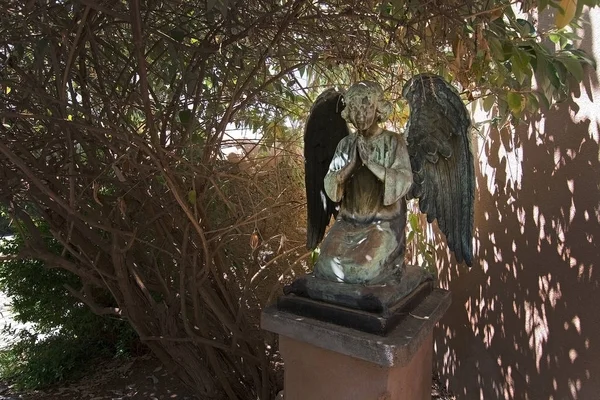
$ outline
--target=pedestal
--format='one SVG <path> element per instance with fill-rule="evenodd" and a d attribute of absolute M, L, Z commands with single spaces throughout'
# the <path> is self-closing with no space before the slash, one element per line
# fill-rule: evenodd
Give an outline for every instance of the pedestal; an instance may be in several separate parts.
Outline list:
<path fill-rule="evenodd" d="M 262 328 L 279 334 L 280 351 L 285 363 L 284 384 L 285 400 L 422 400 L 431 398 L 432 344 L 432 329 L 450 305 L 451 299 L 450 292 L 440 289 L 435 289 L 424 299 L 385 337 L 278 310 L 276 306 L 269 307 L 263 311 L 261 319 Z"/>

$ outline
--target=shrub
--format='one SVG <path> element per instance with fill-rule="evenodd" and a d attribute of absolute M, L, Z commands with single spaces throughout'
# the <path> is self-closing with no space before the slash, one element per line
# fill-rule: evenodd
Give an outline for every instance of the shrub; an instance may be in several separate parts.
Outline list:
<path fill-rule="evenodd" d="M 12 234 L 12 230 L 10 226 L 10 220 L 7 214 L 5 213 L 0 209 L 0 237 L 4 237 L 3 236 Z"/>
<path fill-rule="evenodd" d="M 77 288 L 79 284 L 78 278 L 69 272 L 61 269 L 49 269 L 39 260 L 18 257 L 24 244 L 22 237 L 18 235 L 0 240 L 0 253 L 14 258 L 0 262 L 0 290 L 10 298 L 14 320 L 32 327 L 31 329 L 4 326 L 5 333 L 14 336 L 15 340 L 0 352 L 0 378 L 12 380 L 19 388 L 28 389 L 38 388 L 76 378 L 87 371 L 95 359 L 103 357 L 122 356 L 127 355 L 139 345 L 139 341 L 130 325 L 119 319 L 102 317 L 94 314 L 78 300 L 73 297 L 65 287 L 65 284 Z M 60 251 L 56 243 L 50 240 L 49 247 L 58 253 Z"/>

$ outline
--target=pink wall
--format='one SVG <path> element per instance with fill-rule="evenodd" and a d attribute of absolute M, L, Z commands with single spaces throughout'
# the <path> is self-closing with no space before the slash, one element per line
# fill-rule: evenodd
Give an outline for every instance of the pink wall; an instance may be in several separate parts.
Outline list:
<path fill-rule="evenodd" d="M 515 133 L 493 131 L 476 145 L 478 174 L 476 201 L 475 237 L 477 260 L 471 271 L 444 258 L 440 264 L 440 284 L 453 292 L 453 304 L 437 328 L 434 340 L 436 371 L 458 399 L 600 399 L 600 265 L 595 265 L 600 259 L 600 150 L 599 144 L 600 92 L 596 71 L 589 71 L 589 77 L 581 89 L 574 92 L 571 100 L 518 128 Z M 588 26 L 582 47 L 598 55 L 600 47 L 600 13 L 592 12 L 591 17 L 595 30 Z"/>

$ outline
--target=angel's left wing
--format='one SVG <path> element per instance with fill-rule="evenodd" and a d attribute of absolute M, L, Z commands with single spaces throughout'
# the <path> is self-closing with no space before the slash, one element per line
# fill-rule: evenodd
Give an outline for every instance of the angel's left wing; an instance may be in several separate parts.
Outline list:
<path fill-rule="evenodd" d="M 327 226 L 333 216 L 337 215 L 337 208 L 338 204 L 329 199 L 324 189 L 324 179 L 328 171 L 337 146 L 341 139 L 349 134 L 349 130 L 345 120 L 340 116 L 344 106 L 342 94 L 333 89 L 329 89 L 319 95 L 312 107 L 306 125 L 304 135 L 305 177 L 307 204 L 307 248 L 311 250 L 316 248 L 323 238 Z"/>
<path fill-rule="evenodd" d="M 473 231 L 473 214 L 475 181 L 473 159 L 470 142 L 470 121 L 467 111 L 456 90 L 438 75 L 422 74 L 412 78 L 403 88 L 403 96 L 408 100 L 411 111 L 407 128 L 407 140 L 413 175 L 413 185 L 408 195 L 409 198 L 419 198 L 419 205 L 422 212 L 426 213 L 428 222 L 437 219 L 439 227 L 446 237 L 449 247 L 454 253 L 458 261 L 471 266 L 473 257 L 472 239 Z"/>

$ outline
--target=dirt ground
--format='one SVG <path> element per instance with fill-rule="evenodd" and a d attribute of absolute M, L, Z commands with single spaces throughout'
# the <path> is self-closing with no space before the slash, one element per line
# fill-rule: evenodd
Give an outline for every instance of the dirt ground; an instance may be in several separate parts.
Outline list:
<path fill-rule="evenodd" d="M 197 397 L 176 378 L 166 371 L 157 360 L 150 356 L 143 356 L 126 361 L 120 360 L 115 360 L 103 363 L 98 366 L 95 372 L 77 382 L 67 385 L 42 391 L 37 391 L 21 393 L 15 391 L 5 383 L 0 383 L 0 400 L 130 400 L 211 400 Z M 432 400 L 453 400 L 456 398 L 448 393 L 438 380 L 434 379 L 432 386 Z"/>
<path fill-rule="evenodd" d="M 151 356 L 144 356 L 125 361 L 121 360 L 116 360 L 105 362 L 99 365 L 95 371 L 79 381 L 64 386 L 41 391 L 36 391 L 21 393 L 14 391 L 9 385 L 0 383 L 0 400 L 127 400 L 131 399 L 140 400 L 208 400 L 198 398 L 177 379 L 165 370 L 158 361 Z"/>

